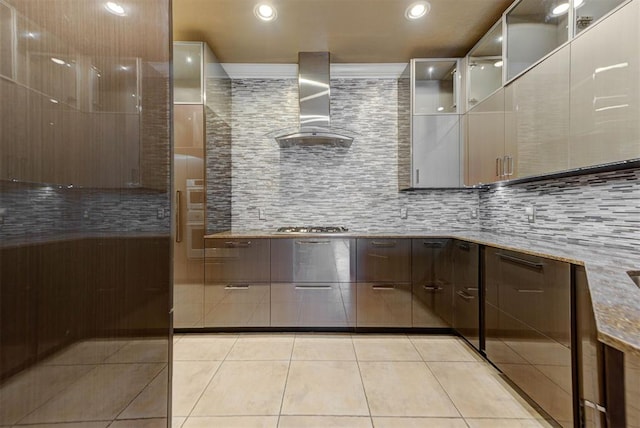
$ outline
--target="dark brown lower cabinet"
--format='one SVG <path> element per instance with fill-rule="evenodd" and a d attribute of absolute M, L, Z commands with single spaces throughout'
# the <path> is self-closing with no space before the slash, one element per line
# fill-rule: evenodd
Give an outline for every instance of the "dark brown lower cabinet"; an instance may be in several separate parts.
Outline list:
<path fill-rule="evenodd" d="M 479 244 L 471 243 L 455 240 L 452 247 L 454 292 L 453 301 L 453 328 L 479 351 L 481 347 L 480 340 L 480 308 L 482 295 L 480 287 L 479 272 Z"/>
<path fill-rule="evenodd" d="M 486 287 L 485 344 L 487 358 L 558 423 L 566 428 L 574 426 L 571 332 L 571 269 L 569 264 L 553 260 L 487 247 L 484 254 L 484 282 Z"/>

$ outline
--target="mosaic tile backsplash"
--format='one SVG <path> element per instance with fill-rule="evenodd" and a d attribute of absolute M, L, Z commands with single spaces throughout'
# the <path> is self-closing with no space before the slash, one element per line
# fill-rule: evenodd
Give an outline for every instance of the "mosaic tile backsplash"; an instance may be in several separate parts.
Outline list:
<path fill-rule="evenodd" d="M 633 169 L 542 181 L 532 183 L 493 188 L 480 194 L 480 220 L 482 229 L 507 234 L 525 234 L 529 237 L 559 242 L 567 242 L 616 249 L 624 249 L 640 256 L 640 169 Z M 535 206 L 535 223 L 529 223 L 525 214 L 525 207 Z"/>
<path fill-rule="evenodd" d="M 478 229 L 479 223 L 471 214 L 478 207 L 479 199 L 477 190 L 441 190 L 400 193 L 398 189 L 398 116 L 399 104 L 398 79 L 331 79 L 331 126 L 346 129 L 359 134 L 350 148 L 316 147 L 294 147 L 282 149 L 268 133 L 298 125 L 298 88 L 296 79 L 267 80 L 245 79 L 232 81 L 232 229 L 240 231 L 251 230 L 272 230 L 283 225 L 342 225 L 353 231 L 400 231 L 450 229 Z M 407 219 L 401 219 L 401 209 L 407 208 Z M 259 220 L 259 208 L 267 219 Z"/>

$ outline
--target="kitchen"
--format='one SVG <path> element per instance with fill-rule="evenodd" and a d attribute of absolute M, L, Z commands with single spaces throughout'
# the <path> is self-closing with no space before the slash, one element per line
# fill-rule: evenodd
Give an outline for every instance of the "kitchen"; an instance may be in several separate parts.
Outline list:
<path fill-rule="evenodd" d="M 180 153 L 184 160 L 198 150 L 207 150 L 193 170 L 207 174 L 202 184 L 184 176 L 183 204 L 191 203 L 191 223 L 205 220 L 207 233 L 230 232 L 206 240 L 199 253 L 222 261 L 237 260 L 247 242 L 263 242 L 272 254 L 264 257 L 260 281 L 267 296 L 261 323 L 219 327 L 221 322 L 204 304 L 207 294 L 216 302 L 216 284 L 245 288 L 258 280 L 241 276 L 261 271 L 254 263 L 207 282 L 216 269 L 194 269 L 184 276 L 202 281 L 194 293 L 204 303 L 191 305 L 186 322 L 174 263 L 176 345 L 173 358 L 183 362 L 185 338 L 197 342 L 196 331 L 280 330 L 281 347 L 293 350 L 303 329 L 315 329 L 313 323 L 295 327 L 286 319 L 274 321 L 274 292 L 286 284 L 320 286 L 320 294 L 327 283 L 298 276 L 274 275 L 274 246 L 297 240 L 316 241 L 348 239 L 349 264 L 337 280 L 354 298 L 355 311 L 335 330 L 357 349 L 365 349 L 363 329 L 400 329 L 393 337 L 414 349 L 420 359 L 438 344 L 416 346 L 412 318 L 420 301 L 413 292 L 401 292 L 404 312 L 398 327 L 380 323 L 384 314 L 373 315 L 372 328 L 359 321 L 362 285 L 387 288 L 393 282 L 411 290 L 415 268 L 438 256 L 438 241 L 453 252 L 458 244 L 478 250 L 476 279 L 486 278 L 494 248 L 534 265 L 565 262 L 556 277 L 570 280 L 565 292 L 578 285 L 584 263 L 601 343 L 606 344 L 607 361 L 625 364 L 627 395 L 635 386 L 631 364 L 637 348 L 637 291 L 627 271 L 638 270 L 638 175 L 637 160 L 637 78 L 637 36 L 614 49 L 597 30 L 616 18 L 615 31 L 636 31 L 637 2 L 594 2 L 605 9 L 578 36 L 553 37 L 557 45 L 531 62 L 531 71 L 504 76 L 507 86 L 476 96 L 472 109 L 459 100 L 456 113 L 416 111 L 411 102 L 410 58 L 463 58 L 512 2 L 502 2 L 475 32 L 457 53 L 432 50 L 387 56 L 389 64 L 405 63 L 405 68 L 370 66 L 357 70 L 348 64 L 384 62 L 370 58 L 346 61 L 331 47 L 331 126 L 356 136 L 350 147 L 279 147 L 272 135 L 298 124 L 297 48 L 274 69 L 230 66 L 222 49 L 215 49 L 229 77 L 222 96 L 207 98 L 207 105 L 228 96 L 232 108 L 214 105 L 203 123 L 207 144 Z M 40 46 L 35 39 L 22 46 L 18 36 L 8 36 L 28 52 L 2 73 L 3 161 L 2 187 L 3 279 L 3 387 L 26 382 L 41 395 L 20 410 L 14 393 L 3 392 L 1 409 L 12 409 L 5 425 L 91 421 L 98 426 L 134 426 L 133 422 L 166 425 L 169 412 L 159 403 L 145 414 L 152 397 L 168 399 L 166 383 L 171 379 L 168 313 L 171 291 L 170 250 L 181 230 L 170 231 L 175 212 L 171 208 L 176 196 L 168 184 L 170 86 L 167 79 L 169 33 L 160 23 L 168 22 L 169 12 L 162 1 L 149 17 L 133 9 L 122 11 L 127 18 L 145 24 L 129 26 L 115 14 L 104 22 L 120 38 L 111 44 L 100 43 L 92 30 L 70 45 L 70 28 L 103 16 L 104 7 L 79 9 L 80 17 L 62 9 L 47 10 L 27 1 L 13 1 L 8 14 L 15 23 L 31 23 L 56 35 Z M 432 170 L 412 167 L 411 123 L 440 113 L 459 120 L 459 183 L 451 188 L 420 183 Z M 59 411 L 65 401 L 81 409 L 112 375 L 111 387 L 128 384 L 126 398 L 105 399 L 110 411 Z M 390 256 L 389 240 L 402 247 L 400 278 L 368 277 L 367 265 L 377 270 Z M 335 226 L 349 229 L 333 238 L 323 234 L 278 235 L 276 229 L 287 226 Z M 72 380 L 58 381 L 56 392 L 44 387 L 52 375 L 73 370 L 80 380 L 71 394 L 52 399 Z M 484 331 L 485 356 L 517 386 L 518 380 L 486 345 L 507 340 Z M 29 73 L 68 70 L 79 78 L 61 74 L 64 84 L 50 89 L 46 80 L 22 80 Z M 489 364 L 461 338 L 445 346 L 468 352 L 469 364 Z M 118 98 L 98 77 L 126 89 L 133 103 Z M 132 141 L 128 132 L 142 136 L 129 150 L 109 146 L 107 141 Z M 486 304 L 478 311 L 493 307 L 509 312 L 492 299 L 490 284 L 484 284 Z M 607 98 L 618 78 L 624 83 L 625 99 Z M 595 94 L 584 83 L 574 92 L 572 82 L 583 82 L 583 70 L 598 85 Z M 444 328 L 436 332 L 454 334 L 451 325 L 434 327 L 433 313 L 426 312 L 426 328 Z M 626 426 L 635 426 L 633 400 L 626 399 Z M 330 259 L 321 243 L 302 256 Z M 572 346 L 556 331 L 544 335 L 556 338 L 564 353 Z M 174 29 L 174 41 L 202 41 L 202 35 L 181 37 Z M 624 45 L 634 54 L 619 61 L 597 55 L 624 55 Z M 360 259 L 361 247 L 376 242 L 381 245 Z M 587 104 L 603 113 L 580 122 L 591 111 L 579 109 Z M 454 273 L 463 272 L 449 255 L 433 266 L 455 263 Z M 286 9 L 278 9 L 275 25 L 286 23 Z M 501 142 L 499 156 L 486 149 L 490 142 Z M 441 4 L 433 1 L 427 19 L 434 19 Z M 195 193 L 207 189 L 205 210 Z M 507 126 L 515 116 L 524 125 L 513 130 Z M 210 145 L 209 123 L 216 122 L 214 143 Z M 429 249 L 417 262 L 415 245 Z M 506 104 L 514 99 L 521 108 L 519 115 Z M 260 26 L 265 41 L 274 27 Z M 38 31 L 15 32 L 33 40 Z M 537 293 L 524 293 L 531 303 L 539 301 Z M 85 74 L 99 83 L 90 91 Z M 179 2 L 174 2 L 173 19 L 178 22 Z M 405 20 L 406 3 L 400 9 L 398 23 Z M 538 291 L 539 282 L 518 288 Z M 240 248 L 226 248 L 228 242 L 240 242 Z M 615 144 L 626 139 L 633 143 L 616 148 Z M 246 19 L 255 20 L 253 3 Z M 45 361 L 45 372 L 32 368 Z M 223 348 L 235 339 L 222 337 Z M 119 74 L 109 75 L 111 63 Z M 146 388 L 136 394 L 135 383 Z M 208 14 L 195 10 L 202 21 Z M 378 263 L 366 262 L 371 253 Z"/>

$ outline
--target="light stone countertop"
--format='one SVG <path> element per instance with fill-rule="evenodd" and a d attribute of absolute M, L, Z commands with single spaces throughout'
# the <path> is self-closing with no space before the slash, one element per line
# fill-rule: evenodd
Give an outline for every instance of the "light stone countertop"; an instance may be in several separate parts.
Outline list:
<path fill-rule="evenodd" d="M 342 234 L 285 234 L 260 231 L 236 232 L 224 232 L 206 236 L 205 238 L 240 239 L 329 237 L 342 238 L 454 238 L 485 245 L 585 266 L 600 341 L 621 351 L 634 354 L 640 357 L 640 290 L 627 275 L 627 271 L 640 270 L 640 257 L 619 249 L 553 242 L 530 239 L 522 236 L 499 234 L 483 231 L 459 231 L 395 232 L 386 233 L 378 232 L 350 232 Z"/>

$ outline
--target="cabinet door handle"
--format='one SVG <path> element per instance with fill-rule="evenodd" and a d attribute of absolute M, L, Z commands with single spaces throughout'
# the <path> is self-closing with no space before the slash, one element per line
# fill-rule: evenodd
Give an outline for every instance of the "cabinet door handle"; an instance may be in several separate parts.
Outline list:
<path fill-rule="evenodd" d="M 368 256 L 371 257 L 382 259 L 389 259 L 389 257 L 385 255 L 381 255 L 373 253 L 369 253 Z"/>
<path fill-rule="evenodd" d="M 509 162 L 508 173 L 509 176 L 513 176 L 514 170 L 514 161 L 513 157 L 509 155 L 508 158 Z"/>
<path fill-rule="evenodd" d="M 423 241 L 423 245 L 428 248 L 440 248 L 444 247 L 444 244 L 440 242 Z"/>
<path fill-rule="evenodd" d="M 420 180 L 420 173 L 419 169 L 416 169 L 416 184 L 418 184 Z"/>
<path fill-rule="evenodd" d="M 297 290 L 323 290 L 332 289 L 331 285 L 296 285 L 295 288 Z"/>
<path fill-rule="evenodd" d="M 466 243 L 461 243 L 457 244 L 458 248 L 465 251 L 469 251 L 470 249 L 470 245 Z"/>
<path fill-rule="evenodd" d="M 388 248 L 394 247 L 398 244 L 397 243 L 396 241 L 372 241 L 371 244 L 371 246 L 377 247 L 381 247 Z"/>
<path fill-rule="evenodd" d="M 517 289 L 516 287 L 516 291 L 520 293 L 544 293 L 544 290 L 540 289 Z"/>
<path fill-rule="evenodd" d="M 395 290 L 395 286 L 393 285 L 374 285 L 373 287 L 372 285 L 372 290 L 390 291 Z"/>
<path fill-rule="evenodd" d="M 466 300 L 471 300 L 475 299 L 475 296 L 470 295 L 466 293 L 463 291 L 457 291 L 456 294 L 460 297 Z"/>
<path fill-rule="evenodd" d="M 232 284 L 225 286 L 225 290 L 248 290 L 250 287 L 250 285 L 230 285 Z"/>
<path fill-rule="evenodd" d="M 438 286 L 424 285 L 422 287 L 425 291 L 432 292 L 436 292 L 442 290 L 443 288 Z"/>
<path fill-rule="evenodd" d="M 332 242 L 329 240 L 300 240 L 295 242 L 300 245 L 305 245 L 324 244 L 329 244 Z"/>
<path fill-rule="evenodd" d="M 503 253 L 497 253 L 500 258 L 514 263 L 526 266 L 532 268 L 540 270 L 544 267 L 543 263 L 534 262 L 505 254 Z"/>
<path fill-rule="evenodd" d="M 495 175 L 500 178 L 502 176 L 501 172 L 502 166 L 501 167 L 502 159 L 498 157 L 496 159 L 496 164 Z"/>
<path fill-rule="evenodd" d="M 466 291 L 477 292 L 479 289 L 476 287 L 464 287 L 464 288 Z"/>
<path fill-rule="evenodd" d="M 182 242 L 182 233 L 181 218 L 180 214 L 181 210 L 181 191 L 177 190 L 176 193 L 175 209 L 176 211 L 175 215 L 176 229 L 176 233 L 175 237 L 176 243 Z"/>
<path fill-rule="evenodd" d="M 246 241 L 242 242 L 236 241 L 228 241 L 224 243 L 227 247 L 238 248 L 246 248 L 251 246 L 251 241 Z"/>

